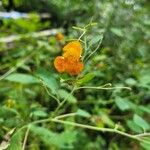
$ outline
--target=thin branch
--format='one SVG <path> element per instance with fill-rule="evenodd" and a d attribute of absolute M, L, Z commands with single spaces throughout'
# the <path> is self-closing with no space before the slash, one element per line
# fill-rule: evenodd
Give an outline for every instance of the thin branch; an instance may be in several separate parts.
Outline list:
<path fill-rule="evenodd" d="M 94 130 L 98 131 L 107 132 L 116 133 L 121 135 L 124 136 L 134 139 L 141 141 L 144 141 L 141 139 L 136 135 L 129 134 L 115 129 L 106 128 L 102 128 L 88 125 L 78 123 L 67 121 L 60 120 L 56 119 L 52 119 L 51 121 L 58 123 L 69 125 L 83 128 Z"/>
<path fill-rule="evenodd" d="M 87 86 L 82 86 L 84 87 L 79 87 L 74 90 L 87 89 L 95 89 L 100 90 L 98 89 L 103 90 L 107 90 L 118 89 L 122 89 L 133 90 L 129 87 L 105 87 L 101 86 L 97 87 Z"/>
<path fill-rule="evenodd" d="M 143 137 L 150 136 L 150 133 L 141 133 L 143 134 L 134 135 L 137 137 Z"/>
<path fill-rule="evenodd" d="M 55 108 L 54 114 L 56 114 L 56 113 L 64 104 L 68 99 L 69 98 L 72 93 L 73 95 L 74 90 L 75 92 L 76 86 L 74 86 L 72 90 L 64 100 L 60 103 L 56 109 Z"/>
<path fill-rule="evenodd" d="M 99 41 L 99 42 L 95 50 L 91 53 L 89 54 L 91 55 L 87 56 L 87 59 L 86 57 L 85 62 L 98 50 L 102 42 L 102 38 L 103 39 L 102 37 Z"/>
<path fill-rule="evenodd" d="M 82 124 L 74 122 L 66 121 L 62 120 L 58 120 L 66 117 L 74 116 L 78 114 L 76 113 L 68 113 L 70 114 L 66 114 L 58 116 L 54 118 L 51 118 L 40 120 L 35 121 L 29 124 L 36 124 L 40 123 L 53 122 L 64 124 L 65 124 L 78 127 L 89 129 L 103 132 L 107 132 L 120 134 L 120 135 L 128 137 L 136 140 L 143 141 L 145 141 L 141 138 L 143 137 L 150 136 L 150 133 L 137 134 L 135 135 L 131 134 L 121 131 L 120 131 L 116 128 L 112 129 L 114 128 L 105 128 L 97 127 L 89 125 Z"/>
<path fill-rule="evenodd" d="M 14 72 L 17 68 L 18 67 L 12 67 L 11 69 L 6 72 L 6 73 L 1 76 L 0 77 L 0 81 L 4 79 L 9 75 Z"/>
<path fill-rule="evenodd" d="M 84 31 L 86 29 L 78 27 L 74 26 L 71 28 L 78 30 Z"/>
<path fill-rule="evenodd" d="M 22 126 L 13 136 L 25 128 L 28 128 L 29 126 L 30 125 L 36 124 L 49 122 L 53 122 L 69 125 L 77 127 L 81 127 L 82 128 L 94 130 L 98 131 L 105 132 L 115 133 L 126 137 L 140 141 L 142 141 L 146 142 L 143 138 L 143 137 L 150 136 L 150 133 L 146 133 L 138 134 L 135 135 L 131 134 L 121 131 L 120 131 L 116 128 L 112 129 L 114 128 L 105 128 L 97 127 L 89 125 L 82 124 L 74 122 L 66 121 L 62 120 L 58 120 L 66 117 L 74 116 L 78 113 L 68 113 L 70 114 L 66 114 L 58 116 L 54 118 L 49 118 L 35 121 L 30 123 L 31 124 L 26 125 Z"/>
<path fill-rule="evenodd" d="M 6 37 L 0 38 L 0 43 L 8 43 L 18 40 L 20 40 L 24 38 L 29 38 L 30 37 L 37 38 L 45 36 L 54 35 L 60 30 L 62 29 L 52 29 L 50 30 L 45 30 L 43 31 L 30 33 L 17 35 L 13 35 Z"/>
<path fill-rule="evenodd" d="M 25 150 L 25 148 L 27 140 L 29 134 L 30 126 L 28 126 L 26 131 L 23 143 L 22 148 L 22 150 Z"/>
<path fill-rule="evenodd" d="M 43 83 L 42 84 L 48 95 L 54 99 L 55 99 L 58 104 L 59 106 L 60 104 L 60 100 L 56 97 L 50 93 L 47 87 L 42 80 L 39 80 Z"/>
<path fill-rule="evenodd" d="M 68 117 L 75 116 L 78 114 L 76 113 L 68 113 L 70 114 L 66 114 L 55 117 L 54 119 L 60 119 Z"/>
<path fill-rule="evenodd" d="M 79 42 L 82 37 L 86 32 L 86 31 L 85 29 L 78 39 Z"/>

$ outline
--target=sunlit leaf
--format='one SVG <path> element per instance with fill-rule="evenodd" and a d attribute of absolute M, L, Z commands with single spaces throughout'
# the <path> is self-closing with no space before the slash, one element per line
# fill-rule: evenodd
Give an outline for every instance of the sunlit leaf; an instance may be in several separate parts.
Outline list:
<path fill-rule="evenodd" d="M 127 125 L 133 132 L 138 133 L 142 133 L 143 131 L 140 127 L 131 120 L 127 120 Z"/>
<path fill-rule="evenodd" d="M 41 110 L 37 110 L 33 112 L 32 113 L 33 116 L 42 117 L 46 117 L 47 115 L 47 113 Z"/>
<path fill-rule="evenodd" d="M 100 117 L 104 124 L 108 125 L 110 127 L 114 127 L 115 124 L 108 114 L 102 111 L 101 110 L 99 117 L 100 115 Z"/>
<path fill-rule="evenodd" d="M 147 106 L 139 106 L 139 107 L 142 111 L 147 113 L 150 114 L 150 106 L 146 107 Z"/>
<path fill-rule="evenodd" d="M 13 117 L 17 115 L 18 115 L 18 113 L 16 109 L 9 108 L 4 106 L 5 107 L 0 107 L 0 117 L 8 118 L 9 117 Z"/>
<path fill-rule="evenodd" d="M 143 118 L 136 114 L 134 114 L 133 119 L 134 122 L 140 127 L 145 130 L 146 130 L 150 129 L 150 126 Z"/>
<path fill-rule="evenodd" d="M 95 74 L 93 73 L 89 73 L 87 74 L 77 81 L 77 84 L 80 85 L 81 85 L 90 81 L 95 77 Z"/>
<path fill-rule="evenodd" d="M 141 141 L 140 144 L 144 149 L 145 150 L 149 150 L 150 148 L 150 137 L 145 137 L 141 139 L 143 139 L 142 143 Z"/>
<path fill-rule="evenodd" d="M 132 78 L 129 78 L 125 80 L 125 83 L 132 86 L 137 84 L 137 81 L 136 80 Z"/>
<path fill-rule="evenodd" d="M 64 100 L 65 99 L 70 103 L 76 103 L 76 101 L 77 101 L 75 97 L 67 91 L 62 89 L 60 90 L 58 90 L 58 94 L 60 97 L 61 98 Z"/>
<path fill-rule="evenodd" d="M 38 83 L 39 82 L 37 78 L 33 76 L 28 74 L 14 73 L 15 74 L 11 74 L 5 78 L 5 80 L 12 81 L 12 82 L 16 82 L 24 84 L 29 84 Z"/>
<path fill-rule="evenodd" d="M 118 108 L 123 111 L 130 109 L 130 108 L 129 104 L 127 100 L 120 97 L 116 97 L 115 102 Z"/>
<path fill-rule="evenodd" d="M 57 81 L 56 80 L 51 73 L 46 70 L 42 68 L 40 68 L 37 72 L 37 74 L 36 74 L 43 82 L 50 90 L 51 88 L 52 93 L 57 93 L 58 85 Z"/>
<path fill-rule="evenodd" d="M 22 150 L 22 144 L 23 136 L 22 132 L 17 132 L 19 133 L 14 133 L 14 134 L 11 139 L 10 144 L 8 148 L 8 150 Z"/>
<path fill-rule="evenodd" d="M 42 141 L 46 144 L 50 146 L 55 145 L 55 147 L 62 148 L 72 148 L 72 145 L 76 138 L 76 132 L 72 131 L 65 131 L 61 133 L 55 133 L 50 130 L 47 129 L 43 127 L 33 126 L 31 128 L 32 133 L 34 133 L 34 134 L 38 139 Z"/>
<path fill-rule="evenodd" d="M 111 32 L 112 32 L 118 36 L 121 37 L 123 37 L 123 33 L 121 29 L 115 28 L 111 28 Z"/>
<path fill-rule="evenodd" d="M 91 116 L 90 113 L 89 113 L 86 111 L 82 109 L 78 109 L 77 112 L 78 115 L 84 117 L 89 118 Z"/>

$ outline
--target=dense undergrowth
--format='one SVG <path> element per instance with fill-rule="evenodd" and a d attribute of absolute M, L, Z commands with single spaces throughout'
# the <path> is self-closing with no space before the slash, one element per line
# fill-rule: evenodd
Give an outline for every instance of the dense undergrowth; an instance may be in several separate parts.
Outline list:
<path fill-rule="evenodd" d="M 149 8 L 148 1 L 144 0 L 130 1 L 126 0 L 112 1 L 94 0 L 94 2 L 90 1 L 77 0 L 65 3 L 62 1 L 47 1 L 47 7 L 35 3 L 33 11 L 31 5 L 23 0 L 24 4 L 19 0 L 14 3 L 16 10 L 25 10 L 26 6 L 30 5 L 27 10 L 32 12 L 29 18 L 25 19 L 3 19 L 0 28 L 0 142 L 0 150 L 6 146 L 8 150 L 19 150 L 23 149 L 36 150 L 78 149 L 93 150 L 121 150 L 140 150 L 142 149 L 149 150 L 150 144 L 150 139 L 149 135 L 150 127 L 149 123 L 150 105 L 149 103 L 150 99 L 150 56 L 149 52 L 150 42 L 150 33 Z M 54 66 L 54 61 L 56 57 L 62 55 L 62 48 L 68 43 L 74 40 L 79 40 L 83 50 L 81 59 L 84 65 L 82 72 L 77 76 L 73 76 L 66 73 L 58 73 Z M 36 13 L 43 10 L 51 13 L 52 19 L 42 22 Z M 51 29 L 58 27 L 52 35 L 46 36 L 34 36 L 33 32 L 38 32 Z M 8 38 L 2 39 L 11 35 L 19 36 L 19 40 L 13 40 L 8 43 Z M 62 32 L 64 37 L 59 39 L 55 34 Z M 2 0 L 6 8 L 8 0 Z M 45 10 L 49 6 L 56 8 L 56 9 Z"/>

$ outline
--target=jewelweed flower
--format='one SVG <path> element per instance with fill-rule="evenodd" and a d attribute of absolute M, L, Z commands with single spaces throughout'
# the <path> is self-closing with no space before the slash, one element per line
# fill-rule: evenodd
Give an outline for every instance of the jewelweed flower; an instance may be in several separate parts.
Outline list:
<path fill-rule="evenodd" d="M 79 59 L 78 61 L 75 57 L 71 56 L 67 56 L 69 57 L 65 57 L 65 71 L 71 75 L 78 75 L 83 69 L 83 64 L 82 61 L 81 63 Z"/>
<path fill-rule="evenodd" d="M 56 37 L 57 40 L 60 41 L 64 40 L 64 37 L 62 33 L 60 32 L 58 32 L 55 37 Z"/>
<path fill-rule="evenodd" d="M 82 48 L 80 42 L 78 41 L 74 41 L 69 43 L 65 46 L 64 47 L 63 49 L 64 53 L 63 57 L 64 55 L 64 57 L 73 56 L 77 58 L 78 60 L 80 57 L 82 52 Z"/>
<path fill-rule="evenodd" d="M 64 52 L 62 56 L 57 56 L 54 61 L 54 65 L 57 71 L 61 73 L 65 72 L 70 74 L 71 75 L 77 75 L 82 71 L 84 66 L 82 62 L 81 63 L 80 58 L 82 53 L 82 49 L 81 45 L 79 41 L 72 41 L 74 42 L 69 42 L 65 47 L 64 45 L 63 52 Z"/>
<path fill-rule="evenodd" d="M 54 61 L 54 65 L 58 72 L 63 73 L 65 70 L 65 60 L 63 56 L 59 56 L 57 57 L 56 57 Z"/>

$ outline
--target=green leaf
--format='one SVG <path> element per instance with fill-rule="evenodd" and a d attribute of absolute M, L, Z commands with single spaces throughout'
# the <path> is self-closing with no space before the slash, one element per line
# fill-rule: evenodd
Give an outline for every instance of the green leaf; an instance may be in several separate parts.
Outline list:
<path fill-rule="evenodd" d="M 150 114 L 150 105 L 149 107 L 143 106 L 139 106 L 139 109 L 142 110 L 142 111 L 147 113 Z"/>
<path fill-rule="evenodd" d="M 51 74 L 46 70 L 42 68 L 38 69 L 36 76 L 37 75 L 41 80 L 42 78 L 43 83 L 50 89 L 51 89 L 52 93 L 56 94 L 57 93 L 58 85 L 57 81 L 56 80 L 53 76 L 52 74 Z"/>
<path fill-rule="evenodd" d="M 56 143 L 54 144 L 61 148 L 66 149 L 73 149 L 74 148 L 73 143 L 75 143 L 76 139 L 77 132 L 75 131 L 69 130 L 67 130 L 61 133 L 56 135 L 52 140 L 53 143 Z"/>
<path fill-rule="evenodd" d="M 0 107 L 0 119 L 3 125 L 3 126 L 7 126 L 7 128 L 13 128 L 14 126 L 18 126 L 21 120 L 19 112 L 16 111 L 18 110 L 11 108 L 10 108 L 3 106 L 4 107 Z"/>
<path fill-rule="evenodd" d="M 93 73 L 89 73 L 87 74 L 76 82 L 78 83 L 76 84 L 81 85 L 90 81 L 95 77 L 95 74 Z"/>
<path fill-rule="evenodd" d="M 144 19 L 143 23 L 146 25 L 150 26 L 150 20 Z"/>
<path fill-rule="evenodd" d="M 97 47 L 97 43 L 100 42 L 101 44 L 103 37 L 103 35 L 96 35 L 96 37 L 95 35 L 93 39 L 92 37 L 92 39 L 89 43 L 88 49 L 91 48 L 91 47 L 96 45 Z"/>
<path fill-rule="evenodd" d="M 49 143 L 51 140 L 55 135 L 56 134 L 51 131 L 43 127 L 40 127 L 32 125 L 30 128 L 31 132 L 32 132 L 41 140 L 47 144 L 49 144 Z"/>
<path fill-rule="evenodd" d="M 0 107 L 0 117 L 6 118 L 10 117 L 11 118 L 18 115 L 18 113 L 16 109 L 14 109 L 3 106 L 4 107 Z"/>
<path fill-rule="evenodd" d="M 32 134 L 33 132 L 35 136 L 36 134 L 36 138 L 37 137 L 46 144 L 50 146 L 54 145 L 59 148 L 73 148 L 72 145 L 76 138 L 76 132 L 74 131 L 65 131 L 61 133 L 55 133 L 43 127 L 33 126 L 31 128 Z"/>
<path fill-rule="evenodd" d="M 125 83 L 132 86 L 137 84 L 137 81 L 136 80 L 132 78 L 127 78 L 129 79 L 126 79 Z"/>
<path fill-rule="evenodd" d="M 149 150 L 150 148 L 150 137 L 145 137 L 141 139 L 144 141 L 140 142 L 140 144 L 144 149 L 145 150 Z"/>
<path fill-rule="evenodd" d="M 131 120 L 127 120 L 127 125 L 130 129 L 136 133 L 142 133 L 143 131 L 140 127 Z"/>
<path fill-rule="evenodd" d="M 139 84 L 140 88 L 141 86 L 145 88 L 148 88 L 150 91 L 150 76 L 149 78 L 150 74 L 150 70 L 148 69 L 142 69 L 140 72 L 138 79 L 139 80 Z"/>
<path fill-rule="evenodd" d="M 150 79 L 149 74 L 142 74 L 140 78 L 139 77 L 140 86 L 145 87 L 150 89 Z"/>
<path fill-rule="evenodd" d="M 120 37 L 123 37 L 123 33 L 121 29 L 116 28 L 112 28 L 109 30 L 112 30 L 110 31 Z"/>
<path fill-rule="evenodd" d="M 103 111 L 100 111 L 100 117 L 104 124 L 108 125 L 110 127 L 114 127 L 115 125 L 115 124 L 111 119 L 109 115 Z"/>
<path fill-rule="evenodd" d="M 150 127 L 148 123 L 142 118 L 138 115 L 136 114 L 134 114 L 133 119 L 134 123 L 136 124 L 144 130 L 146 130 L 150 129 Z"/>
<path fill-rule="evenodd" d="M 61 89 L 62 90 L 58 90 L 58 94 L 60 98 L 65 99 L 67 98 L 67 101 L 70 103 L 76 103 L 77 101 L 75 97 L 65 90 Z"/>
<path fill-rule="evenodd" d="M 23 136 L 22 132 L 17 132 L 19 133 L 15 133 L 12 137 L 10 143 L 10 144 L 7 150 L 22 150 L 22 144 Z"/>
<path fill-rule="evenodd" d="M 116 97 L 115 102 L 118 108 L 123 111 L 130 109 L 130 108 L 129 104 L 127 100 L 120 97 Z"/>
<path fill-rule="evenodd" d="M 29 84 L 38 83 L 39 82 L 38 79 L 31 75 L 19 73 L 13 73 L 15 74 L 11 74 L 5 78 L 5 80 L 12 81 L 12 82 L 16 82 L 24 84 Z"/>
<path fill-rule="evenodd" d="M 98 55 L 93 58 L 94 61 L 97 62 L 103 61 L 107 59 L 107 56 L 103 54 L 99 55 Z"/>
<path fill-rule="evenodd" d="M 32 113 L 33 116 L 42 117 L 46 117 L 47 115 L 47 113 L 41 110 L 37 110 L 33 112 Z"/>
<path fill-rule="evenodd" d="M 78 109 L 77 112 L 78 115 L 84 117 L 89 118 L 91 116 L 90 113 L 87 112 L 87 111 L 80 109 Z"/>

